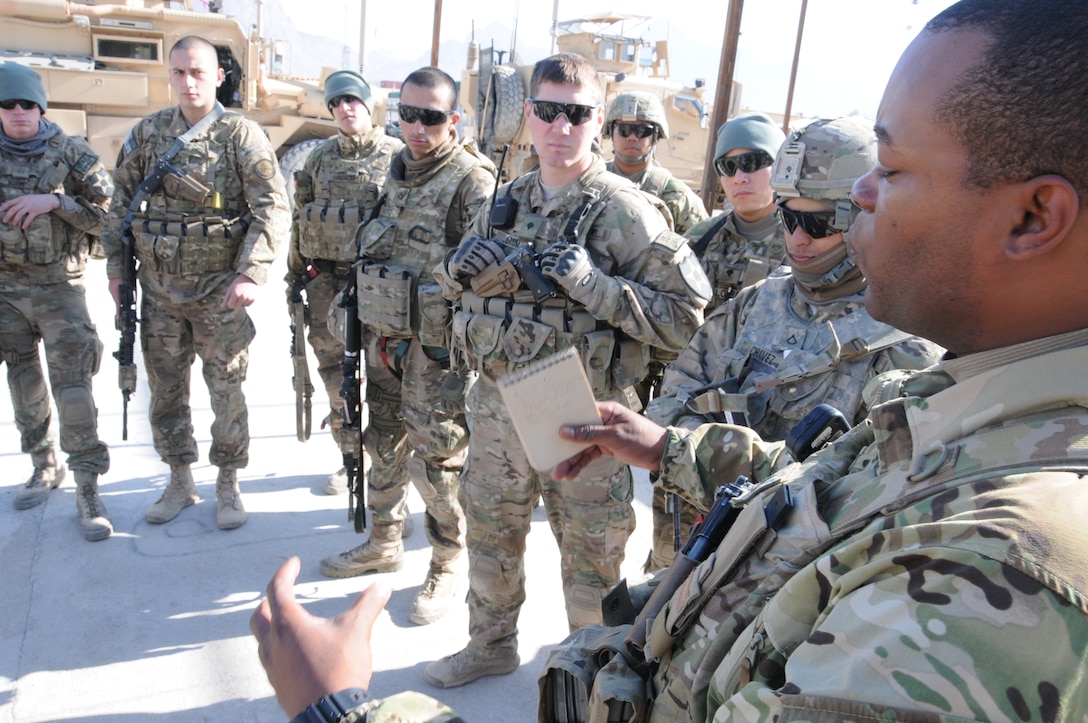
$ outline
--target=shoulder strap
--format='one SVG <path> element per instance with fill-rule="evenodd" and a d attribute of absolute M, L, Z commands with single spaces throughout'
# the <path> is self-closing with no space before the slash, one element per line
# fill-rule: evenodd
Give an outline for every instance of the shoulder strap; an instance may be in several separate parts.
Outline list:
<path fill-rule="evenodd" d="M 701 258 L 712 240 L 728 222 L 731 214 L 724 212 L 720 215 L 720 219 L 710 226 L 710 227 L 698 240 L 692 247 L 692 251 L 697 257 Z"/>
<path fill-rule="evenodd" d="M 616 191 L 626 186 L 635 187 L 630 182 L 609 172 L 602 170 L 589 181 L 584 188 L 582 201 L 569 216 L 563 230 L 560 234 L 559 240 L 572 244 L 584 245 L 583 227 L 594 219 L 603 209 L 606 203 Z"/>

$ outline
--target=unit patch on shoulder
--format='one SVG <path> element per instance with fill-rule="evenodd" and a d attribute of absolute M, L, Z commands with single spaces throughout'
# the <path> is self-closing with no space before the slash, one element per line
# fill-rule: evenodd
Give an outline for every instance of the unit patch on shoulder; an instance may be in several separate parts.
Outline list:
<path fill-rule="evenodd" d="M 269 180 L 274 177 L 276 170 L 275 165 L 268 159 L 262 159 L 254 165 L 254 171 L 257 176 L 265 180 Z"/>
<path fill-rule="evenodd" d="M 81 155 L 72 168 L 73 172 L 81 178 L 86 176 L 88 172 L 98 161 L 98 157 L 91 153 L 86 153 Z"/>

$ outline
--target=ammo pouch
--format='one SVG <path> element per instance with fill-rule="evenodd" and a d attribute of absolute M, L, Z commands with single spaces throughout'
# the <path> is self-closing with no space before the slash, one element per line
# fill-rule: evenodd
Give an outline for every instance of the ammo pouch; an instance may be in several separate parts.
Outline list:
<path fill-rule="evenodd" d="M 365 209 L 361 209 L 356 201 L 352 200 L 333 206 L 317 203 L 309 203 L 299 212 L 299 246 L 301 254 L 307 258 L 329 259 L 335 261 L 354 261 L 356 257 L 355 236 L 359 224 L 366 221 Z"/>
<path fill-rule="evenodd" d="M 617 722 L 638 723 L 645 720 L 648 712 L 648 684 L 631 664 L 623 641 L 630 626 L 611 628 L 592 624 L 578 630 L 553 649 L 546 662 L 544 671 L 538 680 L 538 722 L 547 723 L 557 721 L 607 723 Z"/>
<path fill-rule="evenodd" d="M 421 344 L 425 347 L 439 347 L 449 350 L 450 311 L 450 305 L 443 295 L 441 285 L 435 284 L 419 284 L 416 293 L 418 316 L 418 337 Z"/>
<path fill-rule="evenodd" d="M 366 223 L 361 232 L 358 255 L 374 261 L 384 261 L 390 259 L 395 246 L 397 231 L 396 220 L 382 217 L 378 217 Z"/>
<path fill-rule="evenodd" d="M 35 217 L 26 229 L 0 221 L 0 262 L 7 264 L 48 264 L 62 259 L 67 253 L 67 234 L 61 222 L 54 227 L 52 213 L 45 213 Z"/>
<path fill-rule="evenodd" d="M 612 366 L 616 344 L 615 332 L 611 329 L 605 329 L 586 334 L 584 343 L 583 356 L 583 362 L 591 388 L 596 398 L 604 398 L 612 385 Z"/>
<path fill-rule="evenodd" d="M 136 257 L 143 263 L 148 263 L 156 273 L 167 275 L 202 275 L 230 270 L 235 266 L 248 223 L 239 219 L 229 221 L 219 217 L 195 217 L 166 221 L 137 221 L 133 229 L 136 242 Z"/>
<path fill-rule="evenodd" d="M 377 332 L 381 336 L 395 338 L 405 338 L 413 336 L 412 314 L 415 280 L 412 270 L 406 267 L 380 263 L 369 263 L 360 268 L 357 273 L 358 317 L 363 324 Z"/>

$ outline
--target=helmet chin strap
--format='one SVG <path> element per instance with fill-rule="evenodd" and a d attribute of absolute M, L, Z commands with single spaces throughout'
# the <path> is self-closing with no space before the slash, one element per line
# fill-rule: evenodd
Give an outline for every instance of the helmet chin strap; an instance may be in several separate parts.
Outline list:
<path fill-rule="evenodd" d="M 632 156 L 621 153 L 615 149 L 615 141 L 613 137 L 613 152 L 615 157 L 625 164 L 636 165 L 649 162 L 653 157 L 655 152 L 658 139 L 658 132 L 655 125 L 653 141 L 647 153 L 640 156 Z"/>

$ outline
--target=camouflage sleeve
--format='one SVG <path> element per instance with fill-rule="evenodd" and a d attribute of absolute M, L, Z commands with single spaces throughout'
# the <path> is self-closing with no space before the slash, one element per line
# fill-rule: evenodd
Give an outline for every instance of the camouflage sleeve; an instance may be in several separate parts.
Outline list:
<path fill-rule="evenodd" d="M 772 653 L 750 655 L 750 665 L 781 671 L 775 683 L 755 681 L 735 692 L 721 689 L 723 672 L 714 675 L 708 695 L 708 718 L 718 721 L 833 720 L 964 720 L 1071 721 L 1088 719 L 1088 681 L 1079 662 L 1088 639 L 1084 612 L 1017 570 L 986 555 L 953 546 L 890 544 L 886 534 L 879 545 L 872 534 L 863 534 L 847 544 L 847 557 L 852 548 L 869 548 L 868 563 L 856 568 L 836 554 L 824 556 L 813 565 L 821 594 L 793 594 L 793 580 L 777 594 L 762 619 L 811 630 L 784 663 Z"/>
<path fill-rule="evenodd" d="M 589 313 L 643 343 L 669 351 L 680 352 L 703 321 L 702 312 L 710 293 L 709 282 L 682 236 L 669 231 L 662 215 L 635 189 L 620 189 L 592 224 L 586 246 L 598 268 L 592 280 L 568 292 L 570 296 L 584 305 Z"/>
<path fill-rule="evenodd" d="M 682 234 L 700 222 L 708 218 L 703 202 L 687 184 L 677 179 L 673 179 L 662 194 L 662 198 L 669 208 L 673 216 L 674 230 L 678 233 Z"/>
<path fill-rule="evenodd" d="M 495 190 L 495 176 L 486 166 L 480 165 L 472 169 L 462 181 L 458 188 L 447 218 L 446 229 L 446 246 L 456 247 L 465 235 L 466 230 L 471 227 L 481 208 L 485 208 Z"/>
<path fill-rule="evenodd" d="M 153 120 L 145 118 L 137 122 L 135 126 L 130 130 L 118 155 L 113 173 L 114 192 L 109 207 L 109 213 L 99 240 L 107 257 L 107 277 L 119 279 L 122 275 L 122 266 L 121 255 L 122 251 L 121 230 L 122 224 L 132 198 L 147 172 L 146 147 L 147 134 L 153 126 Z"/>
<path fill-rule="evenodd" d="M 680 355 L 666 367 L 658 397 L 652 400 L 646 411 L 646 416 L 663 425 L 672 425 L 692 430 L 709 420 L 688 410 L 680 399 L 681 395 L 715 382 L 724 381 L 730 370 L 722 366 L 723 353 L 733 348 L 737 338 L 739 311 L 746 307 L 745 299 L 754 296 L 750 294 L 729 301 L 714 311 L 698 329 Z"/>
<path fill-rule="evenodd" d="M 662 456 L 657 484 L 666 491 L 676 493 L 703 511 L 709 510 L 713 503 L 717 486 L 734 482 L 742 474 L 757 482 L 766 479 L 792 462 L 783 442 L 768 442 L 761 439 L 757 433 L 746 427 L 728 424 L 703 424 L 695 430 L 686 430 L 669 426 L 665 450 Z"/>
<path fill-rule="evenodd" d="M 452 708 L 429 696 L 415 691 L 406 691 L 384 699 L 372 701 L 356 711 L 352 712 L 347 720 L 357 721 L 361 723 L 390 723 L 396 721 L 426 721 L 430 723 L 464 723 L 463 719 L 458 716 Z"/>
<path fill-rule="evenodd" d="M 239 131 L 231 138 L 238 163 L 237 173 L 242 180 L 242 191 L 251 215 L 250 223 L 236 270 L 259 284 L 266 282 L 268 269 L 276 258 L 279 248 L 289 240 L 291 218 L 283 178 L 279 170 L 278 161 L 266 134 L 256 123 L 247 120 L 239 124 Z"/>
<path fill-rule="evenodd" d="M 294 178 L 284 178 L 285 184 L 295 184 L 289 251 L 288 256 L 287 273 L 285 280 L 289 288 L 306 269 L 306 263 L 300 251 L 299 224 L 299 211 L 315 199 L 314 178 L 319 177 L 319 169 L 321 160 L 325 154 L 321 152 L 325 145 L 318 145 L 307 158 L 300 170 L 296 172 Z"/>
<path fill-rule="evenodd" d="M 99 158 L 82 138 L 70 137 L 66 146 L 64 160 L 71 172 L 65 182 L 65 194 L 59 197 L 61 205 L 54 213 L 64 221 L 75 228 L 92 235 L 101 234 L 104 228 L 113 191 L 113 181 Z"/>

